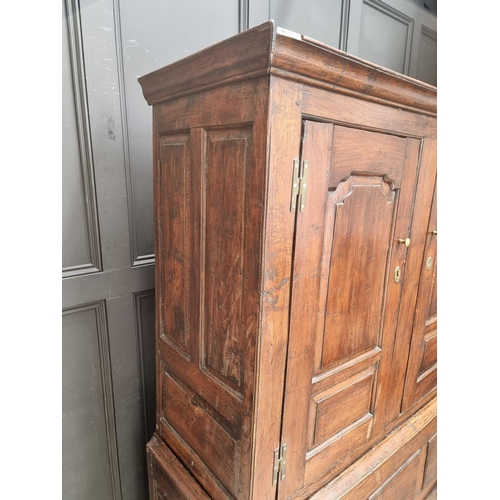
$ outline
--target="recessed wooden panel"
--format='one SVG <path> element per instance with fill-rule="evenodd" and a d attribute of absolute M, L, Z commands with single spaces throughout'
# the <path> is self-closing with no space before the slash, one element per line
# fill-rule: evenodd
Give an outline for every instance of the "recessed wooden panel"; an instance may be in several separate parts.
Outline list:
<path fill-rule="evenodd" d="M 316 446 L 333 436 L 341 430 L 358 420 L 370 412 L 373 381 L 374 377 L 373 369 L 368 371 L 363 372 L 340 383 L 327 390 L 321 392 L 313 397 L 314 405 L 312 414 L 315 416 L 314 437 L 311 448 Z"/>
<path fill-rule="evenodd" d="M 396 471 L 393 476 L 390 477 L 382 487 L 370 496 L 368 500 L 413 500 L 415 493 L 420 453 L 419 449 L 415 454 Z"/>
<path fill-rule="evenodd" d="M 424 345 L 424 353 L 422 363 L 421 372 L 425 371 L 437 362 L 437 335 L 435 335 L 425 340 Z"/>
<path fill-rule="evenodd" d="M 251 166 L 252 137 L 250 128 L 243 129 L 208 131 L 207 136 L 206 158 L 205 215 L 204 225 L 206 229 L 205 250 L 205 298 L 204 335 L 205 361 L 207 369 L 233 388 L 241 387 L 243 376 L 243 361 L 246 331 L 244 315 L 247 309 L 244 302 L 244 276 L 247 272 L 245 259 L 246 217 L 245 207 L 248 170 Z"/>
<path fill-rule="evenodd" d="M 432 483 L 436 481 L 437 475 L 437 434 L 436 434 L 430 438 L 427 444 L 427 453 L 425 465 L 425 469 L 423 485 L 424 488 Z"/>
<path fill-rule="evenodd" d="M 369 498 L 376 500 L 385 499 L 398 500 L 410 498 L 412 500 L 423 500 L 434 484 L 422 488 L 423 477 L 429 439 L 436 433 L 436 400 L 432 400 L 429 404 L 410 418 L 340 474 L 318 491 L 311 495 L 304 494 L 301 498 L 309 498 L 313 500 L 330 500 L 334 499 L 351 500 L 365 500 Z"/>
<path fill-rule="evenodd" d="M 381 176 L 393 187 L 400 188 L 403 173 L 404 157 L 407 145 L 406 139 L 400 137 L 352 128 L 336 126 L 334 131 L 333 150 L 333 159 L 330 170 L 329 189 L 335 189 L 340 182 L 347 179 L 350 175 L 360 172 L 367 174 L 377 174 Z"/>
<path fill-rule="evenodd" d="M 334 195 L 336 199 L 335 208 L 334 231 L 331 253 L 330 272 L 323 344 L 322 367 L 327 367 L 331 364 L 378 345 L 382 316 L 383 290 L 388 254 L 388 242 L 394 214 L 395 194 L 381 177 L 369 176 L 353 176 L 339 186 Z"/>
<path fill-rule="evenodd" d="M 434 272 L 432 283 L 431 299 L 430 301 L 429 308 L 427 316 L 430 318 L 434 316 L 437 316 L 437 263 L 435 263 Z"/>
<path fill-rule="evenodd" d="M 337 464 L 351 454 L 354 450 L 358 448 L 369 440 L 374 424 L 374 417 L 370 414 L 365 414 L 365 416 L 355 422 L 323 443 L 306 453 L 306 460 L 307 460 L 304 478 L 305 484 L 309 483 L 320 475 L 333 464 Z"/>
<path fill-rule="evenodd" d="M 162 180 L 161 185 L 159 218 L 160 228 L 160 255 L 163 278 L 168 285 L 168 295 L 160 298 L 162 306 L 161 314 L 163 322 L 162 333 L 188 354 L 189 348 L 190 330 L 187 317 L 189 309 L 189 293 L 190 217 L 190 179 L 191 175 L 190 144 L 189 135 L 164 136 L 159 140 L 160 176 Z"/>
<path fill-rule="evenodd" d="M 235 462 L 238 457 L 236 442 L 234 438 L 227 433 L 231 428 L 227 423 L 224 429 L 221 425 L 221 418 L 218 423 L 214 418 L 215 414 L 208 404 L 187 387 L 182 387 L 164 371 L 163 378 L 163 398 L 162 407 L 164 411 L 164 416 L 172 426 L 200 456 L 206 463 L 210 463 L 210 467 L 219 479 L 230 492 L 234 493 L 235 472 L 237 468 Z"/>

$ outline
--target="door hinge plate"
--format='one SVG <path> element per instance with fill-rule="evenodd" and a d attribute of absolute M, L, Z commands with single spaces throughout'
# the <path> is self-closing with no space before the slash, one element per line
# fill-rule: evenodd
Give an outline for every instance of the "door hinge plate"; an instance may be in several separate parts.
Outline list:
<path fill-rule="evenodd" d="M 274 452 L 273 482 L 273 485 L 276 485 L 278 481 L 282 481 L 285 477 L 286 471 L 287 444 L 283 444 L 282 446 L 277 448 Z"/>
<path fill-rule="evenodd" d="M 308 183 L 309 161 L 303 159 L 301 163 L 297 158 L 293 162 L 293 174 L 292 185 L 291 204 L 290 211 L 295 212 L 298 206 L 300 211 L 304 211 L 306 204 L 306 200 L 308 187 Z"/>

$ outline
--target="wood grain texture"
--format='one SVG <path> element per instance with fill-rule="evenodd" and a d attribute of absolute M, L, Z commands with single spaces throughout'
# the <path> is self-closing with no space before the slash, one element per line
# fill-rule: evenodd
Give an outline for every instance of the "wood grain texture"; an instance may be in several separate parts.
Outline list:
<path fill-rule="evenodd" d="M 437 435 L 433 435 L 429 440 L 427 444 L 427 454 L 425 467 L 424 474 L 423 485 L 424 487 L 430 484 L 435 484 L 437 477 Z"/>
<path fill-rule="evenodd" d="M 159 144 L 160 151 L 159 158 L 162 177 L 160 199 L 160 212 L 163 216 L 161 231 L 165 237 L 161 239 L 161 252 L 158 256 L 162 262 L 162 275 L 161 280 L 169 283 L 170 287 L 168 295 L 169 305 L 165 307 L 166 295 L 161 296 L 161 311 L 163 334 L 189 357 L 190 335 L 192 328 L 187 317 L 190 300 L 189 273 L 190 230 L 189 223 L 191 217 L 190 212 L 191 162 L 189 134 L 173 135 L 161 137 Z M 174 207 L 167 215 L 167 202 Z"/>
<path fill-rule="evenodd" d="M 292 291 L 291 316 L 282 440 L 288 444 L 288 477 L 279 490 L 279 498 L 307 498 L 306 492 L 319 487 L 367 450 L 384 433 L 385 403 L 392 395 L 388 393 L 392 351 L 401 295 L 401 284 L 393 282 L 393 274 L 396 266 L 404 267 L 406 248 L 397 242 L 397 235 L 407 236 L 410 226 L 418 163 L 418 141 L 324 123 L 304 121 L 302 157 L 310 162 L 308 206 L 297 218 Z M 350 394 L 349 407 L 354 410 L 337 414 L 335 406 L 324 406 L 319 422 L 332 421 L 318 430 L 321 441 L 309 448 L 318 420 L 308 412 L 312 406 L 311 395 L 338 390 Z M 361 391 L 357 385 L 357 377 L 367 368 L 373 372 L 373 384 Z M 358 149 L 365 154 L 347 154 Z"/>
<path fill-rule="evenodd" d="M 245 226 L 245 201 L 248 184 L 248 172 L 251 168 L 250 153 L 252 149 L 252 129 L 211 130 L 207 133 L 205 221 L 206 234 L 205 251 L 205 293 L 204 332 L 203 343 L 205 348 L 204 359 L 207 368 L 224 382 L 238 391 L 243 381 L 243 359 L 245 348 L 245 313 L 250 316 L 252 312 L 246 305 L 244 298 L 244 275 L 251 276 L 253 269 L 247 267 L 253 260 L 244 258 L 256 247 L 245 248 L 245 244 L 251 236 Z"/>
<path fill-rule="evenodd" d="M 365 129 L 407 137 L 435 137 L 437 129 L 435 117 L 413 112 L 408 110 L 389 107 L 381 103 L 370 102 L 346 95 L 314 87 L 310 85 L 304 85 L 302 111 L 307 117 L 324 121 L 333 121 L 338 124 L 349 124 L 361 129 Z"/>
<path fill-rule="evenodd" d="M 391 189 L 401 188 L 404 164 L 401 159 L 405 156 L 406 140 L 400 137 L 352 128 L 336 126 L 333 147 L 333 159 L 329 174 L 329 189 L 336 189 L 340 182 L 357 173 L 379 174 Z M 374 187 L 378 183 L 374 178 L 371 182 Z M 370 181 L 365 181 L 368 186 Z M 390 197 L 388 192 L 385 197 Z"/>
<path fill-rule="evenodd" d="M 412 333 L 426 245 L 435 175 L 435 88 L 286 32 L 267 23 L 140 79 L 146 96 L 154 105 L 156 250 L 158 254 L 156 281 L 159 318 L 157 325 L 157 436 L 170 448 L 185 471 L 215 500 L 281 500 L 321 498 L 424 499 L 436 485 L 430 440 L 435 433 L 434 368 L 436 363 L 435 298 L 423 306 L 424 327 L 418 357 L 411 357 Z M 309 160 L 308 196 L 304 211 L 290 212 L 293 160 Z M 407 409 L 401 409 L 409 359 L 416 359 L 418 389 Z M 273 485 L 274 451 L 287 444 L 287 474 L 277 485 Z M 429 295 L 436 298 L 435 279 L 429 286 Z M 163 489 L 178 487 L 165 479 Z M 408 248 L 398 240 L 412 238 Z M 394 280 L 397 266 L 402 275 Z"/>
<path fill-rule="evenodd" d="M 287 467 L 289 472 L 286 482 L 281 483 L 278 492 L 278 499 L 288 498 L 303 485 L 304 477 L 308 429 L 307 409 L 310 403 L 310 389 L 312 374 L 312 362 L 314 353 L 310 346 L 315 332 L 318 305 L 316 297 L 320 286 L 321 276 L 316 270 L 321 261 L 323 246 L 321 236 L 324 230 L 324 217 L 326 201 L 325 188 L 331 162 L 333 125 L 308 122 L 304 126 L 302 150 L 302 157 L 309 159 L 308 207 L 297 220 L 294 259 L 291 310 L 297 312 L 290 317 L 290 333 L 286 374 L 286 386 L 283 421 L 282 442 L 287 443 L 288 449 Z"/>
<path fill-rule="evenodd" d="M 402 299 L 402 309 L 405 313 L 400 317 L 394 348 L 391 372 L 391 392 L 393 396 L 387 404 L 387 423 L 403 417 L 408 410 L 409 400 L 402 405 L 403 393 L 407 374 L 410 346 L 413 333 L 418 293 L 424 260 L 425 247 L 428 240 L 429 222 L 431 212 L 436 176 L 436 141 L 432 139 L 424 139 L 422 144 L 419 179 L 414 202 L 414 211 L 410 234 L 411 238 L 411 245 L 408 250 Z M 427 301 L 424 313 L 419 318 L 420 325 L 425 320 L 428 308 Z M 421 398 L 413 399 L 414 403 L 420 406 L 425 403 L 422 393 Z M 426 393 L 428 397 L 433 397 L 434 393 L 428 394 L 428 390 Z M 429 385 L 433 385 L 432 380 L 428 379 Z M 422 297 L 428 294 L 424 293 Z"/>
<path fill-rule="evenodd" d="M 326 305 L 325 332 L 323 344 L 321 365 L 323 369 L 371 348 L 379 347 L 379 330 L 382 317 L 382 306 L 383 294 L 378 292 L 384 288 L 385 271 L 387 256 L 387 242 L 390 236 L 395 207 L 395 194 L 380 177 L 353 176 L 336 189 L 335 196 L 334 236 L 332 241 L 330 270 Z M 364 168 L 354 158 L 350 166 L 355 165 L 360 171 Z M 334 156 L 335 171 L 338 157 Z"/>
<path fill-rule="evenodd" d="M 358 500 L 375 494 L 382 495 L 381 499 L 386 499 L 383 490 L 384 485 L 389 486 L 391 477 L 396 479 L 398 470 L 402 472 L 406 467 L 402 466 L 412 464 L 412 472 L 409 477 L 403 478 L 403 484 L 409 486 L 408 481 L 413 485 L 409 499 L 422 495 L 420 479 L 422 471 L 415 471 L 414 467 L 422 470 L 425 460 L 428 439 L 435 434 L 437 422 L 436 416 L 437 406 L 434 399 L 381 442 L 375 446 L 357 462 L 351 466 L 320 490 L 311 496 L 309 500 L 325 500 L 329 499 L 344 500 Z M 400 500 L 399 496 L 389 495 L 392 484 L 387 493 L 390 500 Z M 421 455 L 417 465 L 412 458 L 416 455 Z M 397 492 L 400 486 L 394 482 L 394 488 Z M 432 488 L 428 488 L 424 493 L 428 493 Z"/>
<path fill-rule="evenodd" d="M 414 500 L 414 495 L 416 487 L 420 450 L 418 450 L 374 493 L 369 496 L 368 500 Z"/>
<path fill-rule="evenodd" d="M 184 111 L 182 123 L 169 121 L 165 117 L 178 108 L 182 99 L 162 104 L 156 118 L 158 158 L 157 237 L 160 256 L 157 265 L 157 291 L 161 296 L 159 307 L 161 320 L 158 325 L 159 355 L 158 434 L 172 447 L 188 469 L 202 471 L 199 481 L 213 498 L 223 497 L 248 498 L 252 461 L 248 458 L 252 444 L 252 423 L 255 353 L 258 324 L 264 185 L 262 177 L 264 172 L 265 138 L 268 83 L 261 79 L 249 85 L 235 85 L 217 89 L 218 97 L 223 90 L 227 96 L 245 96 L 238 103 L 238 112 L 214 117 L 219 121 L 200 128 L 200 108 L 196 106 Z M 208 96 L 200 95 L 195 101 L 203 104 Z M 180 131 L 169 129 L 180 124 L 186 128 Z M 253 140 L 255 129 L 259 132 L 259 139 Z M 232 121 L 244 118 L 244 123 Z M 211 462 L 217 456 L 218 465 Z"/>
<path fill-rule="evenodd" d="M 165 372 L 163 385 L 164 395 L 161 405 L 164 410 L 164 417 L 180 435 L 185 436 L 186 441 L 192 448 L 196 449 L 202 460 L 209 462 L 214 473 L 230 492 L 234 489 L 234 458 L 237 453 L 236 440 L 239 436 L 241 429 L 233 427 L 227 422 L 223 422 L 210 405 L 196 395 L 194 391 L 180 382 L 175 381 Z M 211 460 L 214 450 L 218 450 L 218 458 L 215 462 Z"/>
<path fill-rule="evenodd" d="M 426 241 L 420 276 L 418 293 L 416 302 L 414 322 L 402 404 L 402 411 L 406 410 L 414 403 L 430 392 L 436 389 L 437 381 L 437 306 L 436 295 L 437 255 L 437 235 L 432 234 L 437 227 L 437 197 L 435 188 L 430 218 L 427 228 Z"/>
<path fill-rule="evenodd" d="M 202 489 L 199 485 L 185 469 L 168 447 L 163 443 L 157 435 L 154 435 L 147 446 L 148 469 L 149 481 L 149 496 L 150 500 L 166 500 L 170 499 L 187 500 L 210 500 L 210 498 Z"/>
<path fill-rule="evenodd" d="M 436 114 L 436 88 L 432 86 L 390 70 L 383 68 L 339 50 L 300 36 L 296 36 L 278 28 L 275 43 L 273 47 L 272 67 L 271 72 L 300 82 L 321 87 L 323 83 L 330 90 L 341 93 L 345 92 L 362 100 L 382 101 L 390 105 Z"/>
<path fill-rule="evenodd" d="M 262 255 L 263 261 L 261 289 L 261 318 L 256 370 L 256 404 L 254 412 L 254 466 L 252 489 L 252 497 L 264 500 L 275 500 L 276 488 L 272 483 L 274 451 L 280 445 L 281 419 L 285 374 L 286 353 L 289 327 L 289 307 L 295 213 L 290 212 L 290 193 L 294 159 L 298 158 L 300 153 L 301 121 L 301 86 L 273 77 L 270 83 L 269 126 L 266 139 L 268 147 L 266 162 L 268 166 L 266 181 L 265 232 Z"/>
<path fill-rule="evenodd" d="M 371 412 L 372 391 L 374 379 L 373 369 L 369 369 L 346 380 L 341 384 L 336 385 L 314 396 L 315 409 L 309 414 L 315 417 L 315 422 L 309 427 L 314 431 L 312 443 L 307 447 L 310 450 L 324 442 L 328 438 L 335 435 L 351 423 L 358 421 Z"/>
<path fill-rule="evenodd" d="M 271 73 L 277 76 L 337 92 L 355 96 L 359 99 L 385 103 L 392 106 L 436 115 L 436 87 L 379 66 L 313 40 L 279 28 L 275 28 L 273 21 L 269 21 L 149 74 L 139 78 L 144 96 L 150 105 L 179 97 L 197 91 L 209 89 L 221 85 Z"/>

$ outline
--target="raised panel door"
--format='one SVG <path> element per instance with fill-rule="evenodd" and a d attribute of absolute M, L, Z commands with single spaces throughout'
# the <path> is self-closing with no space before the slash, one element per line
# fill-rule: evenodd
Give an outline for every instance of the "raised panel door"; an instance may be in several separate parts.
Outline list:
<path fill-rule="evenodd" d="M 278 486 L 278 499 L 289 498 L 311 483 L 324 481 L 353 461 L 384 433 L 384 416 L 388 392 L 392 351 L 404 278 L 407 247 L 399 241 L 409 237 L 420 147 L 420 140 L 327 123 L 303 121 L 302 160 L 308 160 L 307 196 L 304 211 L 297 211 L 288 354 L 282 436 L 282 443 L 287 445 L 287 477 Z"/>

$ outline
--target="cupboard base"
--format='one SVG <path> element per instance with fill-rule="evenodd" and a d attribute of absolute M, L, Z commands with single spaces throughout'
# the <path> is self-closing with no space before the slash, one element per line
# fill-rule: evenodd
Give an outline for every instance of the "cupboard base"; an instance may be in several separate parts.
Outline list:
<path fill-rule="evenodd" d="M 293 499 L 328 500 L 434 500 L 438 497 L 436 491 L 437 445 L 437 419 L 436 415 L 437 403 L 435 398 L 423 408 L 330 482 L 314 493 L 304 492 Z M 207 500 L 212 499 L 201 487 L 195 479 L 176 457 L 167 445 L 155 434 L 147 447 L 150 500 L 167 500 L 172 499 Z"/>

